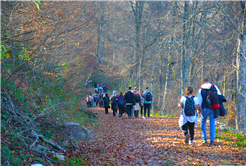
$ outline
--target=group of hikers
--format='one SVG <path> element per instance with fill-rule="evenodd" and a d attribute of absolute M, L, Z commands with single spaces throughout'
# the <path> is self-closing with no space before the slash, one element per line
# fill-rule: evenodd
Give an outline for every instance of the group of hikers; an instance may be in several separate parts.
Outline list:
<path fill-rule="evenodd" d="M 105 95 L 108 91 L 109 85 L 105 85 L 105 83 L 103 86 L 102 82 L 98 87 L 98 85 L 95 81 L 94 88 L 95 86 L 94 92 L 95 90 L 95 94 L 89 93 L 86 97 L 87 106 L 88 108 L 91 107 L 95 107 L 99 105 L 101 107 L 103 107 L 103 99 L 105 96 Z"/>
<path fill-rule="evenodd" d="M 201 126 L 203 143 L 205 144 L 207 143 L 206 124 L 207 119 L 209 116 L 210 128 L 210 145 L 214 146 L 215 145 L 214 140 L 215 142 L 215 119 L 219 116 L 224 116 L 225 114 L 225 110 L 223 104 L 223 102 L 227 102 L 225 98 L 221 93 L 217 86 L 210 83 L 209 78 L 205 77 L 201 80 L 202 84 L 200 88 L 196 97 L 192 95 L 193 91 L 193 88 L 189 86 L 185 89 L 186 93 L 185 96 L 182 96 L 178 105 L 179 108 L 182 108 L 181 113 L 179 120 L 179 125 L 181 129 L 182 129 L 185 136 L 185 143 L 189 143 L 191 145 L 193 144 L 194 134 L 194 130 L 195 124 L 197 127 L 197 122 L 198 114 L 201 114 Z"/>
<path fill-rule="evenodd" d="M 133 111 L 134 113 L 135 118 L 138 118 L 139 110 L 140 108 L 141 116 L 144 120 L 146 117 L 146 112 L 149 119 L 150 115 L 150 111 L 151 103 L 153 102 L 154 98 L 153 94 L 149 91 L 148 87 L 145 88 L 145 91 L 143 91 L 140 93 L 135 86 L 133 91 L 131 87 L 129 87 L 127 92 L 123 95 L 122 91 L 121 93 L 120 91 L 118 95 L 114 89 L 113 94 L 113 95 L 109 97 L 104 98 L 105 115 L 106 114 L 108 114 L 108 108 L 110 108 L 109 103 L 111 103 L 111 105 L 113 112 L 113 116 L 117 116 L 117 111 L 119 108 L 119 118 L 121 118 L 124 112 L 126 112 L 128 116 L 128 117 L 130 120 L 132 116 L 133 118 Z"/>
<path fill-rule="evenodd" d="M 98 87 L 96 83 L 95 84 L 95 94 L 93 95 L 90 93 L 86 98 L 87 103 L 87 107 L 94 107 L 98 105 L 105 108 L 105 114 L 108 114 L 108 110 L 111 104 L 111 108 L 113 111 L 113 116 L 117 116 L 117 112 L 119 109 L 119 118 L 121 118 L 124 112 L 128 113 L 127 114 L 129 119 L 134 116 L 133 115 L 133 111 L 135 117 L 138 118 L 139 110 L 140 108 L 141 116 L 141 117 L 145 119 L 146 117 L 146 113 L 148 118 L 150 117 L 150 113 L 151 103 L 153 102 L 154 98 L 153 94 L 150 92 L 148 87 L 144 88 L 146 89 L 140 93 L 135 86 L 133 91 L 131 87 L 129 87 L 127 92 L 123 95 L 124 94 L 120 91 L 118 95 L 114 89 L 113 94 L 113 95 L 109 97 L 107 92 L 108 92 L 109 85 L 104 85 L 100 84 Z"/>
<path fill-rule="evenodd" d="M 185 90 L 186 91 L 185 96 L 182 96 L 178 105 L 178 107 L 182 109 L 179 120 L 179 126 L 183 131 L 185 138 L 185 143 L 193 144 L 194 134 L 194 129 L 197 124 L 198 114 L 201 114 L 201 126 L 203 143 L 207 143 L 206 124 L 208 116 L 210 120 L 210 145 L 214 145 L 215 137 L 215 120 L 219 115 L 224 116 L 225 112 L 223 104 L 226 100 L 216 85 L 211 84 L 208 78 L 204 77 L 202 80 L 202 84 L 200 88 L 196 97 L 192 95 L 193 91 L 192 87 L 188 86 Z M 119 118 L 121 118 L 124 112 L 126 112 L 130 120 L 134 113 L 135 118 L 138 118 L 139 110 L 143 119 L 150 118 L 150 112 L 151 104 L 154 100 L 154 95 L 150 92 L 148 87 L 145 87 L 145 91 L 139 92 L 136 86 L 132 91 L 132 87 L 128 87 L 128 91 L 124 94 L 120 91 L 118 95 L 114 89 L 112 96 L 108 97 L 108 86 L 100 84 L 98 88 L 95 82 L 95 95 L 88 95 L 86 99 L 88 107 L 93 106 L 97 106 L 98 102 L 100 106 L 105 108 L 105 114 L 108 114 L 108 110 L 111 103 L 111 108 L 113 111 L 113 116 L 117 116 L 117 110 L 119 110 Z M 89 104 L 93 100 L 94 104 Z M 91 98 L 90 102 L 89 102 L 88 98 Z"/>

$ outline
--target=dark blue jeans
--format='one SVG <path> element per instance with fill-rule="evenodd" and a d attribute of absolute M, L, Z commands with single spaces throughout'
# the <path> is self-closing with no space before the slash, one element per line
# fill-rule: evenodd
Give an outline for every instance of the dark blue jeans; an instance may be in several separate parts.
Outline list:
<path fill-rule="evenodd" d="M 131 117 L 132 115 L 132 107 L 134 106 L 130 105 L 126 105 L 128 117 Z"/>
<path fill-rule="evenodd" d="M 149 118 L 150 116 L 150 110 L 151 104 L 144 103 L 144 115 L 146 118 L 146 111 L 148 108 L 148 114 L 147 114 Z"/>

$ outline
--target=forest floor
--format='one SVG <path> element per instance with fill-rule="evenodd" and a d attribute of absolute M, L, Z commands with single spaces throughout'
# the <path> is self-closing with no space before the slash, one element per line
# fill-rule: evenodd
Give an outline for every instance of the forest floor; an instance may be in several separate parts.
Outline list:
<path fill-rule="evenodd" d="M 151 119 L 145 119 L 132 117 L 130 120 L 125 113 L 120 119 L 118 116 L 113 116 L 112 110 L 109 108 L 109 114 L 106 115 L 103 108 L 96 107 L 89 110 L 99 114 L 98 122 L 91 126 L 86 127 L 93 132 L 94 139 L 86 142 L 80 142 L 79 144 L 80 150 L 73 151 L 73 157 L 83 155 L 88 165 L 150 165 L 148 166 L 157 165 L 246 165 L 246 154 L 245 149 L 233 145 L 233 141 L 228 141 L 217 139 L 215 140 L 216 146 L 211 146 L 208 144 L 202 144 L 200 125 L 195 129 L 194 145 L 184 144 L 184 136 L 178 124 L 178 118 L 149 117 Z M 207 133 L 209 137 L 209 129 Z"/>

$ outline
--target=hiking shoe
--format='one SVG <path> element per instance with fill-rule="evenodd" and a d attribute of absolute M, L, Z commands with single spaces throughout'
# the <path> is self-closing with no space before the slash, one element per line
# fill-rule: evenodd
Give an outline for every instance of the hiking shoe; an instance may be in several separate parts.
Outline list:
<path fill-rule="evenodd" d="M 210 145 L 215 146 L 214 141 L 212 141 L 211 140 Z"/>
<path fill-rule="evenodd" d="M 123 117 L 121 116 L 123 115 L 119 115 L 119 118 Z"/>
<path fill-rule="evenodd" d="M 128 116 L 128 119 L 131 119 L 131 116 Z"/>
<path fill-rule="evenodd" d="M 189 142 L 189 145 L 193 145 L 193 141 L 191 139 Z"/>
<path fill-rule="evenodd" d="M 190 135 L 188 134 L 186 134 L 185 141 L 186 144 L 187 142 L 188 144 L 189 140 Z"/>

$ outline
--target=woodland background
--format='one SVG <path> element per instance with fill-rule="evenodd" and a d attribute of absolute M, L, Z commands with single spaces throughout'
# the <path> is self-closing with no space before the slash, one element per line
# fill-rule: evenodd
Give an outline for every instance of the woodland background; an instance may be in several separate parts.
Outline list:
<path fill-rule="evenodd" d="M 85 83 L 89 78 L 98 83 L 108 84 L 111 90 L 115 90 L 125 92 L 129 85 L 136 86 L 142 91 L 147 85 L 153 93 L 155 98 L 153 106 L 153 111 L 163 116 L 168 115 L 176 116 L 178 111 L 177 104 L 185 89 L 188 85 L 193 87 L 195 96 L 201 84 L 201 77 L 208 76 L 213 84 L 216 84 L 227 99 L 227 116 L 218 119 L 238 131 L 246 133 L 245 79 L 246 57 L 246 28 L 245 24 L 246 10 L 244 1 L 185 1 L 181 2 L 173 1 L 103 1 L 99 2 L 81 1 L 65 2 L 31 1 L 27 2 L 13 1 L 1 1 L 1 92 L 2 96 L 1 105 L 1 130 L 2 136 L 20 133 L 19 137 L 25 136 L 21 131 L 29 130 L 29 127 L 36 128 L 34 121 L 41 118 L 60 124 L 71 120 L 83 124 L 89 123 L 87 119 L 79 119 L 75 113 L 82 107 L 78 102 L 86 96 Z M 14 107 L 25 112 L 17 117 Z M 8 99 L 11 109 L 5 109 L 4 104 Z M 23 123 L 15 123 L 21 116 Z M 29 124 L 28 129 L 22 124 Z M 10 126 L 15 124 L 18 128 L 14 128 Z"/>

